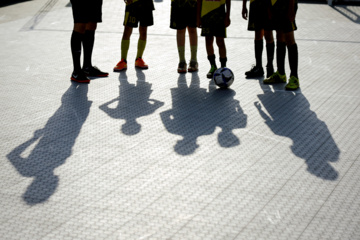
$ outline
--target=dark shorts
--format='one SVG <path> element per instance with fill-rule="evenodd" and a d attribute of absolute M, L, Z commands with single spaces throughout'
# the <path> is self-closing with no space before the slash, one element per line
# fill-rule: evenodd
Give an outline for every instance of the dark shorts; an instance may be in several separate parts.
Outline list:
<path fill-rule="evenodd" d="M 147 5 L 143 5 L 139 4 L 137 2 L 126 7 L 125 11 L 125 15 L 123 25 L 128 27 L 137 28 L 140 22 L 140 26 L 144 27 L 151 26 L 154 24 L 153 17 L 153 9 Z"/>
<path fill-rule="evenodd" d="M 264 29 L 265 30 L 271 30 L 271 25 L 268 10 L 268 5 L 267 1 L 261 0 L 255 0 L 250 3 L 250 4 L 248 27 L 249 32 L 250 31 L 256 31 Z"/>
<path fill-rule="evenodd" d="M 183 29 L 187 27 L 196 27 L 197 16 L 197 12 L 196 7 L 192 8 L 188 7 L 180 7 L 172 6 L 171 8 L 170 27 L 170 28 L 175 29 Z"/>
<path fill-rule="evenodd" d="M 201 32 L 201 36 L 210 36 L 221 37 L 226 38 L 227 37 L 226 30 L 224 22 L 223 24 L 221 24 L 205 27 L 203 25 Z"/>
<path fill-rule="evenodd" d="M 211 12 L 211 14 L 204 15 L 201 19 L 201 25 L 202 30 L 201 32 L 201 36 L 209 36 L 222 37 L 226 38 L 225 16 L 225 5 L 221 7 L 216 9 L 216 10 Z"/>
<path fill-rule="evenodd" d="M 288 2 L 283 0 L 278 0 L 275 4 L 275 5 L 271 7 L 271 14 L 273 29 L 279 31 L 281 31 L 285 33 L 291 32 L 297 30 L 297 25 L 295 19 L 293 22 L 289 20 L 288 15 L 287 17 Z M 294 9 L 296 14 L 297 8 L 297 1 L 295 1 L 295 4 Z"/>
<path fill-rule="evenodd" d="M 74 22 L 75 23 L 79 23 L 98 22 L 102 22 L 102 5 L 103 1 L 101 0 L 70 0 L 72 7 Z"/>

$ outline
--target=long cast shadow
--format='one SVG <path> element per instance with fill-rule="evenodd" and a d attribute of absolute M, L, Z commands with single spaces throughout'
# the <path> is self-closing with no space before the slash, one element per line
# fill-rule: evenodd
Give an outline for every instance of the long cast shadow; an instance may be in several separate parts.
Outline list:
<path fill-rule="evenodd" d="M 7 156 L 9 160 L 16 169 L 22 176 L 35 178 L 22 197 L 28 205 L 34 205 L 48 200 L 57 189 L 59 181 L 59 177 L 53 173 L 56 168 L 65 163 L 66 159 L 71 156 L 72 148 L 89 113 L 92 102 L 88 100 L 87 96 L 88 86 L 73 83 L 61 98 L 62 104 L 52 117 L 47 122 L 44 128 L 35 131 L 33 137 L 11 151 Z M 22 156 L 28 148 L 35 144 L 37 144 L 26 158 Z"/>
<path fill-rule="evenodd" d="M 137 70 L 137 80 L 136 84 L 129 83 L 126 72 L 121 72 L 119 78 L 120 83 L 119 90 L 119 97 L 116 98 L 101 105 L 99 108 L 109 115 L 111 117 L 115 119 L 124 119 L 125 121 L 121 128 L 122 133 L 129 135 L 135 135 L 141 131 L 141 126 L 136 120 L 137 118 L 152 114 L 159 108 L 165 104 L 160 101 L 154 99 L 150 99 L 150 96 L 153 90 L 151 89 L 152 85 L 146 81 L 144 73 L 140 70 Z M 114 107 L 110 106 L 115 103 L 118 104 Z"/>
<path fill-rule="evenodd" d="M 192 73 L 191 81 L 189 86 L 187 85 L 186 78 L 184 74 L 179 75 L 177 88 L 171 88 L 172 102 L 172 109 L 165 111 L 160 114 L 162 121 L 168 132 L 173 134 L 182 136 L 183 138 L 177 141 L 174 147 L 175 152 L 181 155 L 189 155 L 194 153 L 199 146 L 197 142 L 198 137 L 212 134 L 217 126 L 221 128 L 221 132 L 218 135 L 218 142 L 221 147 L 233 147 L 239 145 L 240 141 L 237 136 L 233 134 L 233 129 L 245 128 L 247 123 L 247 117 L 243 112 L 238 101 L 234 99 L 235 91 L 228 89 L 222 90 L 220 89 L 207 91 L 206 89 L 200 87 L 200 81 L 197 73 Z"/>
<path fill-rule="evenodd" d="M 319 119 L 316 114 L 310 108 L 310 104 L 304 95 L 299 90 L 295 92 L 273 91 L 270 86 L 260 84 L 263 90 L 263 94 L 258 95 L 260 102 L 254 103 L 260 114 L 268 126 L 275 134 L 289 138 L 293 141 L 291 148 L 292 152 L 297 156 L 305 160 L 308 172 L 320 178 L 327 180 L 336 180 L 338 177 L 338 173 L 328 162 L 338 162 L 340 151 L 331 134 L 325 122 Z M 266 113 L 263 109 L 263 106 L 266 110 Z M 284 89 L 283 85 L 280 89 Z"/>

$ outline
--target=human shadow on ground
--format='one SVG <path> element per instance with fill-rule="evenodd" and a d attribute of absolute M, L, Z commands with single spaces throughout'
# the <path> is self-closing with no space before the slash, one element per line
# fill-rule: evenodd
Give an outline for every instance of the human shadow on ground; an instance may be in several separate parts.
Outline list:
<path fill-rule="evenodd" d="M 327 180 L 336 180 L 338 177 L 338 172 L 331 166 L 330 162 L 335 162 L 339 160 L 340 151 L 331 134 L 325 122 L 324 122 L 317 117 L 316 113 L 311 110 L 309 102 L 300 90 L 292 92 L 283 91 L 284 87 L 283 84 L 278 85 L 274 85 L 274 90 L 268 85 L 261 84 L 263 94 L 258 95 L 259 101 L 254 103 L 260 114 L 269 128 L 277 135 L 289 138 L 293 141 L 291 148 L 292 152 L 298 157 L 304 159 L 307 166 L 307 171 L 312 174 L 320 178 Z"/>
<path fill-rule="evenodd" d="M 41 203 L 49 199 L 57 189 L 59 182 L 59 177 L 54 174 L 54 169 L 65 163 L 66 159 L 71 155 L 73 146 L 79 134 L 83 124 L 88 116 L 92 102 L 88 100 L 87 95 L 88 89 L 88 85 L 81 85 L 73 83 L 61 98 L 61 105 L 55 113 L 47 122 L 44 128 L 35 131 L 32 138 L 28 140 L 11 151 L 7 156 L 11 163 L 22 176 L 34 178 L 34 179 L 25 192 L 22 197 L 27 204 L 32 205 Z M 35 146 L 29 155 L 26 157 L 23 156 L 31 146 Z"/>
<path fill-rule="evenodd" d="M 171 88 L 172 102 L 172 109 L 160 113 L 162 121 L 168 132 L 173 134 L 182 136 L 182 139 L 177 141 L 174 147 L 175 152 L 181 155 L 189 155 L 194 153 L 199 146 L 197 142 L 198 137 L 212 134 L 217 126 L 221 128 L 221 132 L 218 135 L 218 142 L 221 147 L 233 147 L 240 144 L 240 140 L 233 132 L 234 129 L 245 128 L 247 123 L 247 118 L 240 106 L 239 101 L 234 99 L 235 91 L 231 89 L 214 89 L 213 85 L 209 87 L 209 92 L 204 88 L 200 88 L 200 81 L 197 73 L 192 73 L 191 81 L 188 87 L 185 74 L 179 75 L 177 88 Z"/>
<path fill-rule="evenodd" d="M 153 90 L 151 88 L 152 84 L 146 82 L 144 73 L 140 70 L 137 69 L 137 78 L 136 84 L 129 83 L 126 72 L 120 72 L 119 79 L 120 83 L 119 90 L 119 97 L 116 98 L 103 104 L 99 108 L 111 117 L 115 119 L 124 119 L 125 121 L 121 128 L 122 133 L 129 136 L 137 134 L 141 131 L 141 126 L 136 120 L 136 119 L 153 113 L 159 108 L 165 104 L 160 101 L 154 99 L 150 99 L 150 96 Z M 114 107 L 110 106 L 115 103 L 118 104 Z"/>

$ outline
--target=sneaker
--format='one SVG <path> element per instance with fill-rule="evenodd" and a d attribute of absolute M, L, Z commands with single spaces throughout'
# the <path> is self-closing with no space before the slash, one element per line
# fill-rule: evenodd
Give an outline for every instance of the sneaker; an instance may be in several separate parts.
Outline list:
<path fill-rule="evenodd" d="M 186 62 L 180 62 L 178 66 L 178 70 L 177 68 L 178 73 L 186 73 L 187 71 L 187 66 Z"/>
<path fill-rule="evenodd" d="M 299 80 L 297 77 L 293 76 L 291 76 L 288 83 L 285 87 L 286 90 L 295 90 L 299 88 L 300 87 Z"/>
<path fill-rule="evenodd" d="M 92 67 L 87 67 L 83 68 L 83 72 L 84 72 L 86 76 L 91 77 L 106 77 L 110 74 L 106 72 L 103 72 L 95 66 L 90 66 Z"/>
<path fill-rule="evenodd" d="M 264 71 L 262 67 L 260 67 L 253 65 L 250 71 L 245 72 L 246 78 L 253 78 L 262 77 L 264 75 Z"/>
<path fill-rule="evenodd" d="M 82 83 L 90 83 L 90 79 L 87 77 L 83 71 L 81 71 L 75 72 L 75 70 L 72 74 L 70 79 L 75 82 Z"/>
<path fill-rule="evenodd" d="M 141 57 L 138 57 L 135 62 L 135 67 L 137 68 L 144 69 L 148 69 L 148 64 L 147 66 Z"/>
<path fill-rule="evenodd" d="M 267 75 L 266 73 L 266 78 L 268 78 L 272 75 L 274 74 L 274 70 L 273 66 L 269 66 L 271 67 L 266 67 L 266 71 Z"/>
<path fill-rule="evenodd" d="M 286 83 L 286 77 L 285 73 L 284 75 L 279 74 L 279 73 L 277 70 L 276 72 L 272 74 L 269 78 L 264 79 L 263 82 L 265 84 L 269 84 L 282 83 Z"/>
<path fill-rule="evenodd" d="M 125 59 L 121 59 L 121 61 L 117 63 L 118 64 L 114 67 L 113 71 L 115 72 L 119 72 L 127 69 L 127 61 Z"/>
<path fill-rule="evenodd" d="M 207 78 L 211 79 L 212 78 L 215 71 L 216 71 L 217 67 L 216 65 L 211 65 L 211 68 L 207 74 Z"/>
<path fill-rule="evenodd" d="M 188 71 L 190 72 L 194 72 L 198 71 L 198 62 L 194 60 L 191 60 L 189 64 L 189 66 Z"/>

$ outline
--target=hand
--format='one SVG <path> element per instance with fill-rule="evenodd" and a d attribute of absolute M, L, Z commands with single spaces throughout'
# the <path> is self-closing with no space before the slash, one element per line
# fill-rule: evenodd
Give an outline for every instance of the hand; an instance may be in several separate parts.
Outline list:
<path fill-rule="evenodd" d="M 295 18 L 296 14 L 294 9 L 290 9 L 288 13 L 288 19 L 292 22 L 296 21 L 295 20 Z"/>
<path fill-rule="evenodd" d="M 226 17 L 225 20 L 225 27 L 226 27 L 230 26 L 231 22 L 230 18 L 228 17 Z"/>
<path fill-rule="evenodd" d="M 197 27 L 199 28 L 203 27 L 201 25 L 201 19 L 199 18 L 197 18 Z"/>
<path fill-rule="evenodd" d="M 245 6 L 242 10 L 242 15 L 243 19 L 247 20 L 248 15 L 248 11 L 246 7 Z"/>

